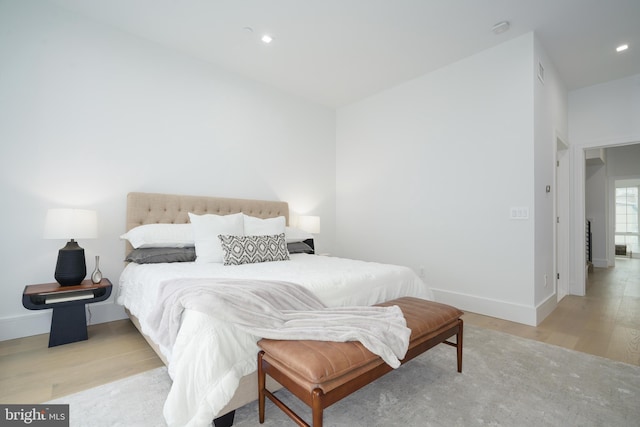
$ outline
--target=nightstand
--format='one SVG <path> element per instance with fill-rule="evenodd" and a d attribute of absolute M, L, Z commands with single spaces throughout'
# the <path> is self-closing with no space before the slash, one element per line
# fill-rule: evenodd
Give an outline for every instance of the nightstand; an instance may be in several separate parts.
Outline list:
<path fill-rule="evenodd" d="M 49 347 L 55 346 L 88 339 L 85 308 L 85 304 L 106 300 L 111 295 L 112 283 L 106 278 L 96 285 L 90 280 L 84 280 L 80 285 L 72 286 L 61 286 L 57 283 L 50 283 L 26 286 L 23 295 L 22 302 L 24 307 L 30 310 L 53 309 L 53 314 L 50 332 Z"/>

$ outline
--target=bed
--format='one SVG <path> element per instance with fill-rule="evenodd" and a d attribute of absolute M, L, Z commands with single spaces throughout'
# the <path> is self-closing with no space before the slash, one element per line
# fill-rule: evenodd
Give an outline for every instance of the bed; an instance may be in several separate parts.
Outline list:
<path fill-rule="evenodd" d="M 214 319 L 200 312 L 185 309 L 176 341 L 172 346 L 160 345 L 150 337 L 148 319 L 156 304 L 159 286 L 166 281 L 191 278 L 276 280 L 296 283 L 310 290 L 328 307 L 367 306 L 404 296 L 432 299 L 431 291 L 412 270 L 406 267 L 301 253 L 290 253 L 287 261 L 263 262 L 229 266 L 222 263 L 176 262 L 143 263 L 129 262 L 121 275 L 117 302 L 124 306 L 133 323 L 168 367 L 173 383 L 163 412 L 169 425 L 209 425 L 214 418 L 216 426 L 233 423 L 233 410 L 257 399 L 256 357 L 258 350 L 256 337 L 240 333 L 226 322 Z M 127 197 L 127 232 L 149 224 L 189 224 L 194 215 L 232 215 L 241 213 L 245 216 L 268 220 L 282 217 L 288 231 L 292 230 L 293 241 L 309 238 L 289 226 L 289 211 L 287 202 L 146 193 L 129 193 Z M 134 248 L 127 240 L 125 253 L 130 254 Z M 225 370 L 233 364 L 233 374 Z"/>

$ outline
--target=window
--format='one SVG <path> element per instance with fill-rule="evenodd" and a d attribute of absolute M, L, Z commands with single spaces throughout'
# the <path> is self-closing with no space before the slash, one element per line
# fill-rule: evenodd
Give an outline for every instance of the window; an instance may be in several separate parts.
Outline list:
<path fill-rule="evenodd" d="M 616 188 L 616 201 L 615 214 L 616 218 L 615 227 L 615 244 L 620 245 L 627 245 L 631 251 L 638 253 L 640 249 L 639 245 L 640 235 L 639 231 L 640 215 L 638 208 L 639 194 L 639 186 L 633 187 L 624 187 Z"/>
<path fill-rule="evenodd" d="M 638 233 L 638 187 L 625 187 L 623 188 L 616 188 L 616 233 Z"/>

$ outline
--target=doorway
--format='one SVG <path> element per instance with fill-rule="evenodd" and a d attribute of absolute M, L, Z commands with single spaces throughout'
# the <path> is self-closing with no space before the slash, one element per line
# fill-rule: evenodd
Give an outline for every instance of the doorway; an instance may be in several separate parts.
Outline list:
<path fill-rule="evenodd" d="M 604 208 L 604 215 L 601 222 L 597 225 L 601 234 L 597 242 L 594 238 L 594 245 L 599 243 L 606 253 L 602 258 L 608 262 L 609 266 L 613 266 L 615 262 L 615 234 L 611 224 L 616 222 L 612 208 L 615 194 L 613 180 L 609 180 L 610 184 L 605 184 L 601 194 L 590 192 L 587 186 L 587 152 L 601 149 L 606 153 L 604 159 L 606 173 L 603 179 L 610 179 L 606 176 L 626 177 L 640 175 L 640 143 L 634 141 L 626 143 L 614 143 L 591 147 L 576 147 L 574 167 L 575 167 L 574 198 L 574 204 L 575 210 L 573 216 L 575 222 L 571 229 L 572 236 L 572 243 L 571 264 L 575 279 L 570 284 L 570 294 L 585 296 L 587 282 L 586 261 L 586 239 L 585 232 L 589 197 L 600 197 Z"/>

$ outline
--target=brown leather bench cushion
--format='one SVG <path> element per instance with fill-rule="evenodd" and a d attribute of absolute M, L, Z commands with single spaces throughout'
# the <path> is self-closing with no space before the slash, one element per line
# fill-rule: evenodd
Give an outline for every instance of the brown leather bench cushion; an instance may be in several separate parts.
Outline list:
<path fill-rule="evenodd" d="M 358 376 L 376 366 L 385 363 L 382 359 L 368 350 L 360 342 L 335 342 L 304 340 L 293 341 L 262 339 L 257 343 L 265 353 L 264 358 L 275 367 L 284 372 L 297 383 L 310 391 L 319 387 L 326 393 L 347 380 Z M 403 297 L 377 305 L 384 306 L 398 305 L 402 311 L 408 326 L 412 331 L 410 338 L 409 348 L 435 335 L 442 330 L 451 327 L 463 313 L 459 310 L 447 305 L 412 297 Z"/>

